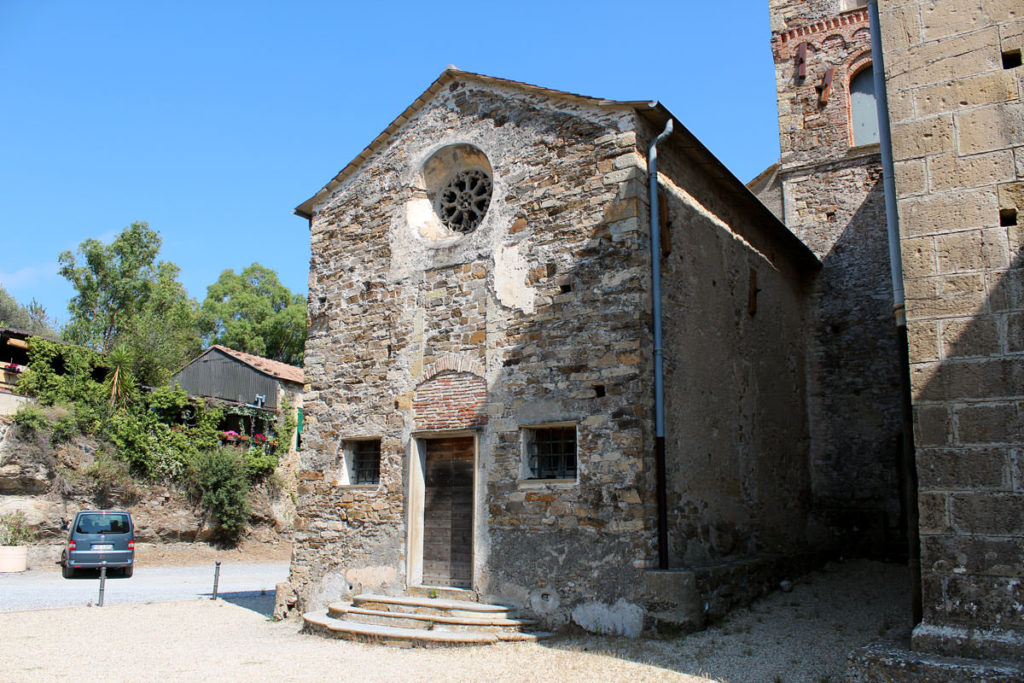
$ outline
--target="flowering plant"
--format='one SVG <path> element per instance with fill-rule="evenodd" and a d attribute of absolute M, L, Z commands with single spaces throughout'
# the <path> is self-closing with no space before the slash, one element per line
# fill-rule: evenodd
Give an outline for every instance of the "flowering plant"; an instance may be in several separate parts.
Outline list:
<path fill-rule="evenodd" d="M 260 443 L 264 443 L 266 442 L 266 438 L 262 433 L 258 433 L 253 435 L 253 438 L 254 442 Z"/>
<path fill-rule="evenodd" d="M 8 372 L 17 373 L 21 373 L 21 368 L 18 364 L 14 363 L 9 363 L 4 366 L 4 370 Z"/>

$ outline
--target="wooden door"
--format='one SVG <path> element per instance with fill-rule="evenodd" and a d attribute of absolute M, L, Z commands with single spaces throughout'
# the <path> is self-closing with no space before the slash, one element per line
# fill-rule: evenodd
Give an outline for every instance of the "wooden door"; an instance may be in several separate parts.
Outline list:
<path fill-rule="evenodd" d="M 474 455 L 474 437 L 453 438 L 426 440 L 423 563 L 423 585 L 472 588 Z"/>

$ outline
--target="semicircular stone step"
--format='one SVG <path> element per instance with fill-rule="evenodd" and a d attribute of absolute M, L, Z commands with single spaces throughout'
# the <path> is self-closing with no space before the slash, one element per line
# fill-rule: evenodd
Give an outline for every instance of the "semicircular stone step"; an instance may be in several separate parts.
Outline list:
<path fill-rule="evenodd" d="M 505 619 L 514 617 L 514 611 L 506 606 L 469 601 L 411 596 L 391 596 L 372 594 L 363 594 L 353 597 L 353 605 L 362 608 L 383 611 L 465 617 L 486 617 Z"/>
<path fill-rule="evenodd" d="M 303 615 L 306 629 L 323 635 L 344 639 L 402 645 L 426 646 L 437 645 L 473 645 L 492 644 L 501 641 L 497 634 L 471 631 L 443 631 L 401 628 L 389 626 L 356 623 L 329 617 L 326 610 Z"/>
<path fill-rule="evenodd" d="M 358 623 L 387 625 L 405 628 L 448 630 L 479 630 L 484 632 L 517 631 L 534 626 L 537 622 L 527 619 L 498 617 L 491 614 L 483 613 L 472 616 L 458 616 L 385 611 L 358 607 L 349 602 L 329 604 L 327 612 L 330 617 Z"/>

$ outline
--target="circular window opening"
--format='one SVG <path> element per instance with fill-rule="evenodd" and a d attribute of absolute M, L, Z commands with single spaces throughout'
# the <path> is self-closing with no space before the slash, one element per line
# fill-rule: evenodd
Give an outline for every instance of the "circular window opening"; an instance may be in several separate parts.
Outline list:
<path fill-rule="evenodd" d="M 438 195 L 436 210 L 443 224 L 449 229 L 463 234 L 471 232 L 481 223 L 490 202 L 492 187 L 490 175 L 479 169 L 457 171 L 447 185 Z"/>
<path fill-rule="evenodd" d="M 471 233 L 481 225 L 491 202 L 493 187 L 491 166 L 486 156 L 480 149 L 468 144 L 457 144 L 444 147 L 434 153 L 422 166 L 422 177 L 425 196 L 421 205 L 430 215 L 429 220 L 421 213 L 422 209 L 411 208 L 410 216 L 422 236 L 438 239 Z"/>

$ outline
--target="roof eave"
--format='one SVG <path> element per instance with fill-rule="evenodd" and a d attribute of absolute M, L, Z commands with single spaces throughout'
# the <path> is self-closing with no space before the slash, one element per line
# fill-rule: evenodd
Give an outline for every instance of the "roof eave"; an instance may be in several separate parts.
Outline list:
<path fill-rule="evenodd" d="M 762 202 L 691 132 L 674 117 L 670 111 L 659 102 L 653 102 L 647 107 L 636 107 L 637 111 L 660 130 L 670 117 L 674 119 L 673 131 L 672 135 L 703 171 L 717 180 L 730 191 L 739 202 L 754 213 L 756 217 L 770 225 L 773 233 L 791 255 L 797 267 L 804 273 L 815 272 L 821 268 L 821 262 L 811 249 L 802 241 Z"/>

